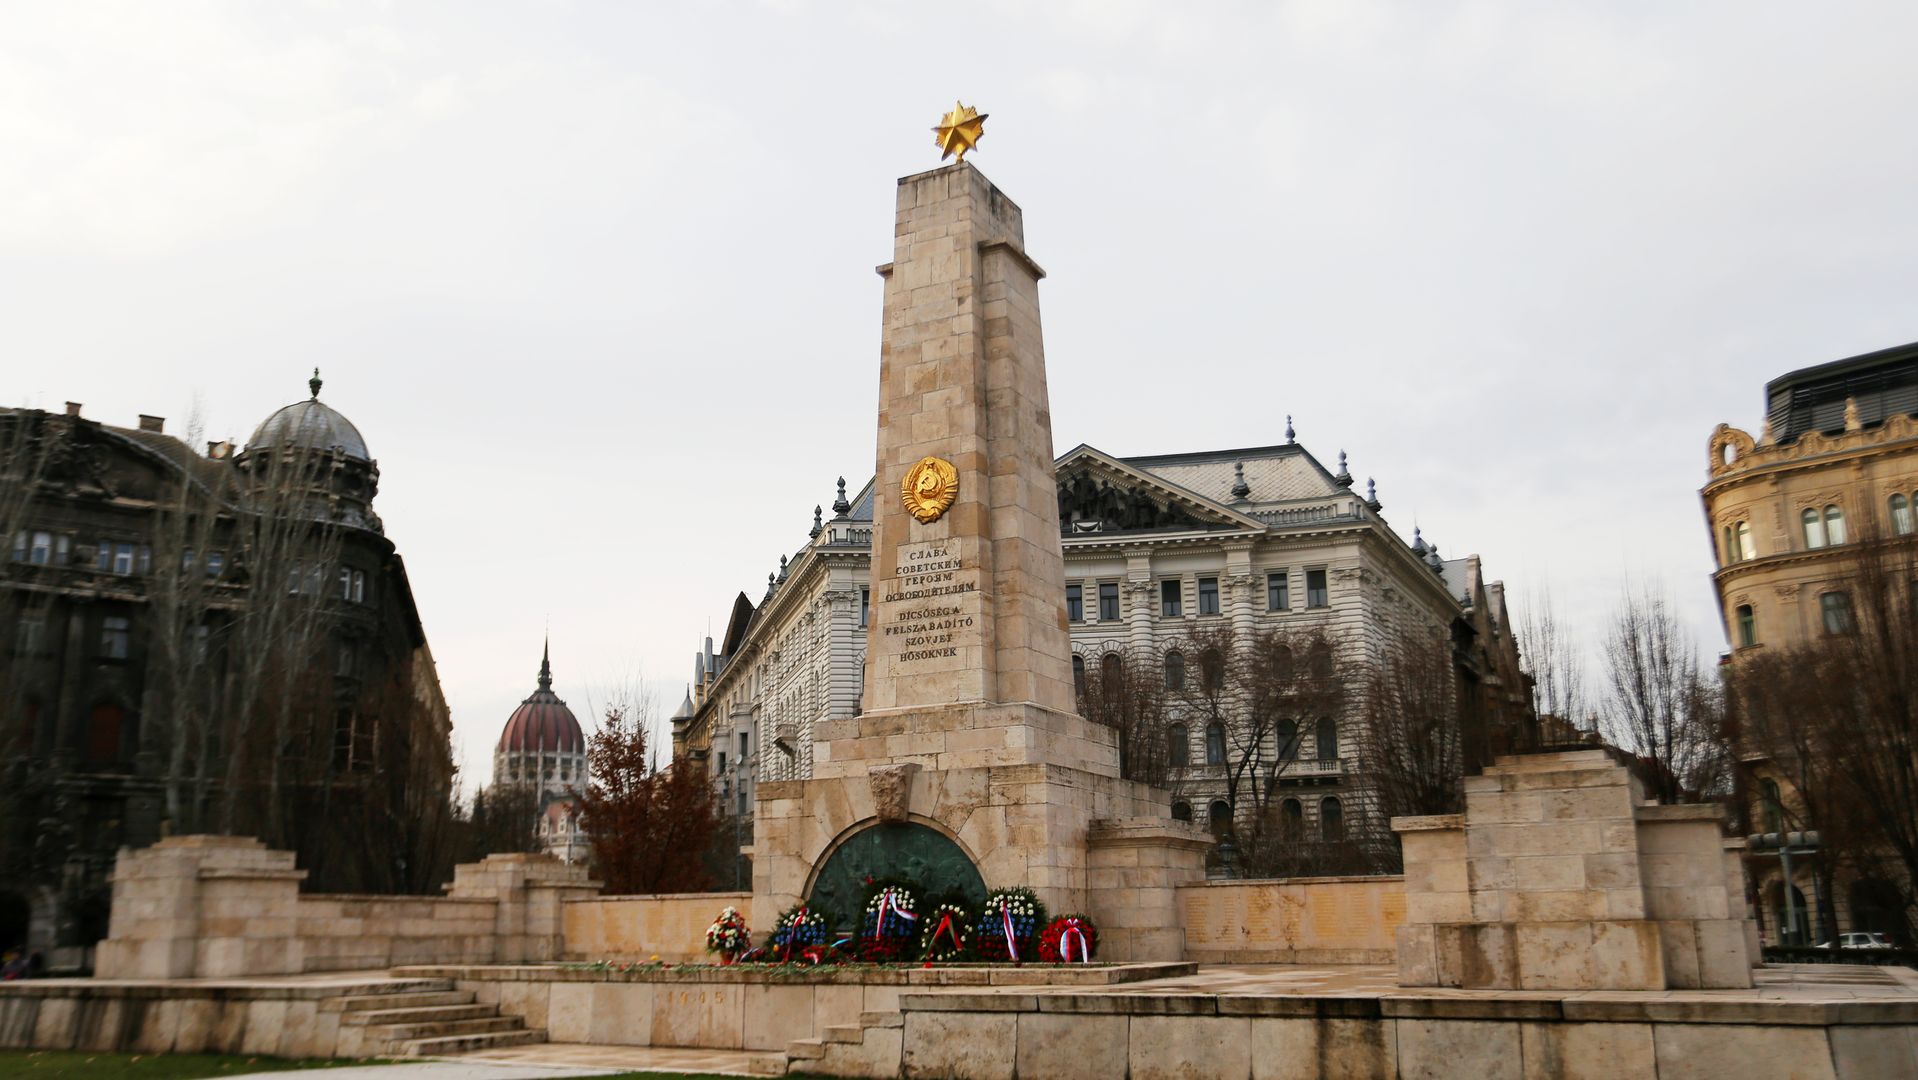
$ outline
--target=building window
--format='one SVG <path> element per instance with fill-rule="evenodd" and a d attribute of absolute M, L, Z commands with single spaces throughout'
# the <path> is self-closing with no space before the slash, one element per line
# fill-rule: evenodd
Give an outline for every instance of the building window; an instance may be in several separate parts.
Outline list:
<path fill-rule="evenodd" d="M 1167 746 L 1168 764 L 1174 767 L 1186 767 L 1189 763 L 1189 730 L 1182 724 L 1174 723 L 1167 728 Z"/>
<path fill-rule="evenodd" d="M 355 645 L 350 642 L 342 641 L 337 644 L 336 667 L 336 676 L 343 677 L 351 677 L 355 675 L 357 670 L 357 658 Z"/>
<path fill-rule="evenodd" d="M 108 542 L 101 542 L 96 546 L 95 569 L 102 572 L 109 571 L 112 566 L 112 557 L 113 545 Z"/>
<path fill-rule="evenodd" d="M 93 764 L 110 764 L 120 761 L 125 730 L 125 712 L 118 705 L 101 704 L 94 707 L 89 716 L 86 745 L 86 760 Z"/>
<path fill-rule="evenodd" d="M 1807 549 L 1817 549 L 1826 546 L 1826 534 L 1824 525 L 1818 511 L 1813 508 L 1806 508 L 1801 515 L 1804 543 Z"/>
<path fill-rule="evenodd" d="M 1890 496 L 1889 507 L 1892 529 L 1895 535 L 1908 535 L 1914 533 L 1914 519 L 1911 505 L 1906 495 L 1898 493 Z"/>
<path fill-rule="evenodd" d="M 338 576 L 340 592 L 340 599 L 344 601 L 352 601 L 352 571 L 346 567 L 341 567 Z"/>
<path fill-rule="evenodd" d="M 129 650 L 130 628 L 129 619 L 122 617 L 107 617 L 102 620 L 100 655 L 103 659 L 123 660 L 128 657 Z"/>
<path fill-rule="evenodd" d="M 1098 587 L 1098 602 L 1099 606 L 1098 617 L 1100 621 L 1115 621 L 1119 619 L 1119 592 L 1117 583 L 1101 583 Z"/>
<path fill-rule="evenodd" d="M 353 575 L 351 600 L 356 603 L 366 603 L 366 580 L 364 572 L 356 570 Z"/>
<path fill-rule="evenodd" d="M 1224 765 L 1226 761 L 1226 751 L 1224 725 L 1215 721 L 1207 726 L 1205 737 L 1206 764 L 1211 765 Z"/>
<path fill-rule="evenodd" d="M 1182 591 L 1181 584 L 1176 578 L 1161 582 L 1162 604 L 1162 615 L 1169 617 L 1182 616 Z"/>
<path fill-rule="evenodd" d="M 1283 611 L 1289 609 L 1289 580 L 1284 570 L 1269 572 L 1267 576 L 1268 611 Z"/>
<path fill-rule="evenodd" d="M 1323 608 L 1329 606 L 1329 600 L 1327 584 L 1327 571 L 1323 569 L 1306 571 L 1306 603 L 1308 608 Z"/>
<path fill-rule="evenodd" d="M 1102 691 L 1110 697 L 1119 693 L 1121 688 L 1123 675 L 1123 662 L 1118 654 L 1109 652 L 1102 658 Z"/>
<path fill-rule="evenodd" d="M 1303 821 L 1302 804 L 1298 799 L 1288 798 L 1282 801 L 1280 808 L 1280 835 L 1283 840 L 1296 843 L 1303 838 Z"/>
<path fill-rule="evenodd" d="M 1321 801 L 1320 814 L 1321 838 L 1327 842 L 1343 841 L 1344 835 L 1342 813 L 1342 804 L 1337 797 L 1326 797 Z"/>
<path fill-rule="evenodd" d="M 1165 685 L 1167 689 L 1180 690 L 1185 687 L 1185 663 L 1182 653 L 1174 650 L 1166 654 L 1164 663 Z"/>
<path fill-rule="evenodd" d="M 1216 693 L 1222 689 L 1224 680 L 1224 660 L 1222 654 L 1216 648 L 1207 648 L 1201 656 L 1201 676 L 1203 689 L 1209 693 Z"/>
<path fill-rule="evenodd" d="M 1307 664 L 1309 675 L 1315 679 L 1329 679 L 1333 673 L 1333 661 L 1331 644 L 1322 639 L 1313 642 L 1308 650 Z"/>
<path fill-rule="evenodd" d="M 1835 546 L 1845 544 L 1847 539 L 1843 511 L 1835 505 L 1827 505 L 1824 509 L 1825 529 L 1829 543 Z"/>
<path fill-rule="evenodd" d="M 34 565 L 46 565 L 50 563 L 52 558 L 52 534 L 47 532 L 34 532 L 32 538 L 28 561 Z"/>
<path fill-rule="evenodd" d="M 1171 812 L 1173 820 L 1188 822 L 1192 821 L 1193 810 L 1190 803 L 1183 801 L 1177 801 L 1172 804 Z"/>
<path fill-rule="evenodd" d="M 1219 615 L 1221 611 L 1218 579 L 1214 578 L 1202 578 L 1198 582 L 1199 615 Z"/>
<path fill-rule="evenodd" d="M 1336 761 L 1338 757 L 1338 744 L 1336 722 L 1329 717 L 1320 717 L 1315 726 L 1315 747 L 1317 761 Z"/>
<path fill-rule="evenodd" d="M 1230 829 L 1232 818 L 1231 805 L 1224 800 L 1215 800 L 1210 804 L 1208 819 L 1208 824 L 1211 831 L 1215 836 L 1222 836 Z"/>
<path fill-rule="evenodd" d="M 19 530 L 14 534 L 12 549 L 12 561 L 26 561 L 30 534 L 25 530 Z"/>
<path fill-rule="evenodd" d="M 1739 647 L 1750 647 L 1756 644 L 1755 621 L 1754 608 L 1750 604 L 1737 606 L 1736 611 L 1737 634 Z"/>
<path fill-rule="evenodd" d="M 288 594 L 296 594 L 300 593 L 302 578 L 302 568 L 299 563 L 295 563 L 289 568 L 288 581 Z"/>
<path fill-rule="evenodd" d="M 1079 584 L 1069 584 L 1067 588 L 1067 610 L 1069 622 L 1078 623 L 1084 621 L 1084 609 L 1083 586 Z"/>
<path fill-rule="evenodd" d="M 206 573 L 209 578 L 216 578 L 220 576 L 224 566 L 224 552 L 216 550 L 208 553 L 206 560 Z"/>
<path fill-rule="evenodd" d="M 865 628 L 869 625 L 870 617 L 870 588 L 861 588 L 858 624 L 859 628 Z"/>
<path fill-rule="evenodd" d="M 1292 761 L 1298 759 L 1300 736 L 1297 721 L 1289 718 L 1280 720 L 1276 728 L 1277 748 L 1280 758 L 1285 761 Z"/>
<path fill-rule="evenodd" d="M 1725 560 L 1727 564 L 1738 563 L 1752 558 L 1756 555 L 1751 542 L 1749 523 L 1741 521 L 1724 528 L 1726 553 Z"/>
<path fill-rule="evenodd" d="M 1761 814 L 1766 832 L 1783 832 L 1783 813 L 1779 786 L 1775 781 L 1768 779 L 1761 782 Z"/>
<path fill-rule="evenodd" d="M 197 560 L 197 554 L 194 548 L 188 547 L 183 550 L 181 565 L 182 572 L 190 571 L 194 568 Z"/>
<path fill-rule="evenodd" d="M 1072 668 L 1075 693 L 1080 696 L 1084 695 L 1086 690 L 1085 665 L 1082 656 L 1074 655 L 1072 659 Z"/>
<path fill-rule="evenodd" d="M 135 545 L 123 543 L 114 545 L 111 568 L 112 573 L 123 576 L 130 575 L 134 572 L 135 558 Z"/>
<path fill-rule="evenodd" d="M 151 547 L 147 545 L 140 545 L 137 550 L 135 572 L 141 575 L 149 574 L 151 570 Z"/>
<path fill-rule="evenodd" d="M 1853 629 L 1852 610 L 1848 594 L 1841 591 L 1821 593 L 1820 600 L 1824 629 L 1827 634 L 1835 635 L 1850 634 Z"/>
<path fill-rule="evenodd" d="M 36 618 L 23 618 L 17 623 L 15 647 L 17 656 L 38 656 L 44 651 L 46 622 L 42 619 Z"/>

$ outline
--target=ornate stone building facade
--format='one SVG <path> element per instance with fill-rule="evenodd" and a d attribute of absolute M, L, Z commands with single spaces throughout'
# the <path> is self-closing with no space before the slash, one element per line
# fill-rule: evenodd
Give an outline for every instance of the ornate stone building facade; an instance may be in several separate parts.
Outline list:
<path fill-rule="evenodd" d="M 1865 538 L 1911 536 L 1918 526 L 1918 342 L 1795 371 L 1766 384 L 1766 424 L 1758 437 L 1721 422 L 1708 438 L 1708 481 L 1700 492 L 1717 568 L 1713 577 L 1733 666 L 1765 653 L 1848 632 L 1854 619 L 1851 591 L 1858 542 Z M 1776 859 L 1759 859 L 1752 867 L 1768 939 L 1819 940 L 1845 929 L 1888 929 L 1894 920 L 1858 881 L 1820 882 L 1820 861 L 1802 858 L 1794 869 L 1792 904 L 1787 904 Z M 1773 761 L 1748 737 L 1739 750 L 1753 782 L 1746 793 L 1748 819 L 1761 831 L 1768 823 L 1803 829 L 1788 762 Z M 1787 908 L 1798 912 L 1797 928 L 1787 927 Z"/>
<path fill-rule="evenodd" d="M 588 784 L 586 745 L 581 726 L 567 704 L 554 693 L 549 644 L 543 651 L 536 689 L 510 716 L 496 745 L 492 770 L 495 784 L 526 785 L 537 790 L 538 834 L 544 851 L 570 863 L 584 863 L 589 854 L 585 836 L 579 827 L 576 792 Z"/>
<path fill-rule="evenodd" d="M 1256 448 L 1121 459 L 1081 444 L 1057 459 L 1055 466 L 1075 678 L 1097 677 L 1109 656 L 1155 664 L 1152 679 L 1201 679 L 1199 656 L 1184 657 L 1194 639 L 1227 630 L 1240 641 L 1267 630 L 1320 631 L 1342 651 L 1337 661 L 1351 672 L 1379 664 L 1398 631 L 1424 631 L 1451 641 L 1463 701 L 1508 723 L 1530 714 L 1530 690 L 1511 631 L 1501 583 L 1484 581 L 1477 556 L 1446 559 L 1420 536 L 1408 544 L 1386 523 L 1373 487 L 1357 493 L 1342 454 L 1335 474 L 1290 438 L 1288 442 Z M 829 516 L 819 507 L 807 543 L 781 559 L 757 605 L 740 593 L 718 647 L 709 639 L 695 657 L 692 686 L 673 722 L 674 756 L 707 769 L 729 814 L 749 815 L 754 782 L 809 778 L 813 725 L 859 714 L 869 615 L 873 485 L 848 499 L 843 481 Z M 1274 772 L 1281 787 L 1269 806 L 1295 820 L 1305 843 L 1371 824 L 1354 753 L 1356 702 L 1325 716 L 1300 718 Z M 1221 825 L 1234 812 L 1225 775 L 1235 744 L 1196 720 L 1172 729 L 1185 737 L 1168 776 L 1175 816 Z"/>
<path fill-rule="evenodd" d="M 0 567 L 0 743 L 5 774 L 0 815 L 0 947 L 19 937 L 60 964 L 83 967 L 89 944 L 105 933 L 105 879 L 119 847 L 150 844 L 168 832 L 260 827 L 273 808 L 327 804 L 336 824 L 378 812 L 416 820 L 414 800 L 444 800 L 451 785 L 450 719 L 403 563 L 373 510 L 380 472 L 357 428 L 319 398 L 317 372 L 309 397 L 272 413 L 240 451 L 226 442 L 195 447 L 168 433 L 160 416 L 124 428 L 85 418 L 75 403 L 62 414 L 0 409 L 0 535 L 9 543 Z M 319 886 L 339 891 L 399 891 L 404 876 L 356 834 L 357 854 L 289 824 L 277 842 L 299 847 Z M 382 833 L 398 846 L 405 828 Z"/>

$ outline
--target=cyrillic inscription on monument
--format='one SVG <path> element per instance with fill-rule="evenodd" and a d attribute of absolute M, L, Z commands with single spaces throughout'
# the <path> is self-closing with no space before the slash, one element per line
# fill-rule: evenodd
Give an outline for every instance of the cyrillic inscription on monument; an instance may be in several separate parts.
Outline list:
<path fill-rule="evenodd" d="M 880 598 L 883 636 L 888 639 L 896 666 L 922 666 L 933 661 L 958 657 L 960 647 L 979 644 L 977 614 L 978 583 L 976 569 L 962 556 L 960 539 L 949 538 L 906 543 L 897 548 L 897 573 Z"/>

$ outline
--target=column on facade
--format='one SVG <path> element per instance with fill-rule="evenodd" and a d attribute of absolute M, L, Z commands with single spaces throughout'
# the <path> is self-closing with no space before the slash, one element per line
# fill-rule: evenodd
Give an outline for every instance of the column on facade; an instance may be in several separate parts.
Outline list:
<path fill-rule="evenodd" d="M 1145 655 L 1153 651 L 1154 643 L 1152 594 L 1153 582 L 1150 550 L 1135 550 L 1127 553 L 1127 565 L 1126 578 L 1122 592 L 1129 608 L 1121 614 L 1128 625 L 1127 643 L 1136 654 Z"/>
<path fill-rule="evenodd" d="M 1252 544 L 1229 544 L 1225 550 L 1225 565 L 1222 584 L 1228 589 L 1228 612 L 1235 639 L 1243 649 L 1254 634 L 1256 606 L 1260 598 L 1258 584 L 1251 564 Z"/>

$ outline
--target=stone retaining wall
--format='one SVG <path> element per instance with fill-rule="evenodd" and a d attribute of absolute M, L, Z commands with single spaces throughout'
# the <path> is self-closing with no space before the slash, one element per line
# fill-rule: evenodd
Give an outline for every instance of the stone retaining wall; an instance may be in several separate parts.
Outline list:
<path fill-rule="evenodd" d="M 1383 964 L 1395 960 L 1397 930 L 1404 923 L 1406 906 L 1403 876 L 1369 876 L 1202 882 L 1177 888 L 1179 919 L 1184 930 L 1185 959 L 1205 963 Z"/>
<path fill-rule="evenodd" d="M 752 929 L 755 942 L 763 941 L 771 927 L 755 924 L 751 892 L 611 896 L 578 898 L 563 903 L 564 959 L 582 961 L 644 962 L 656 957 L 667 964 L 705 960 L 705 932 L 726 905 L 738 908 Z M 460 962 L 449 957 L 445 962 Z"/>

